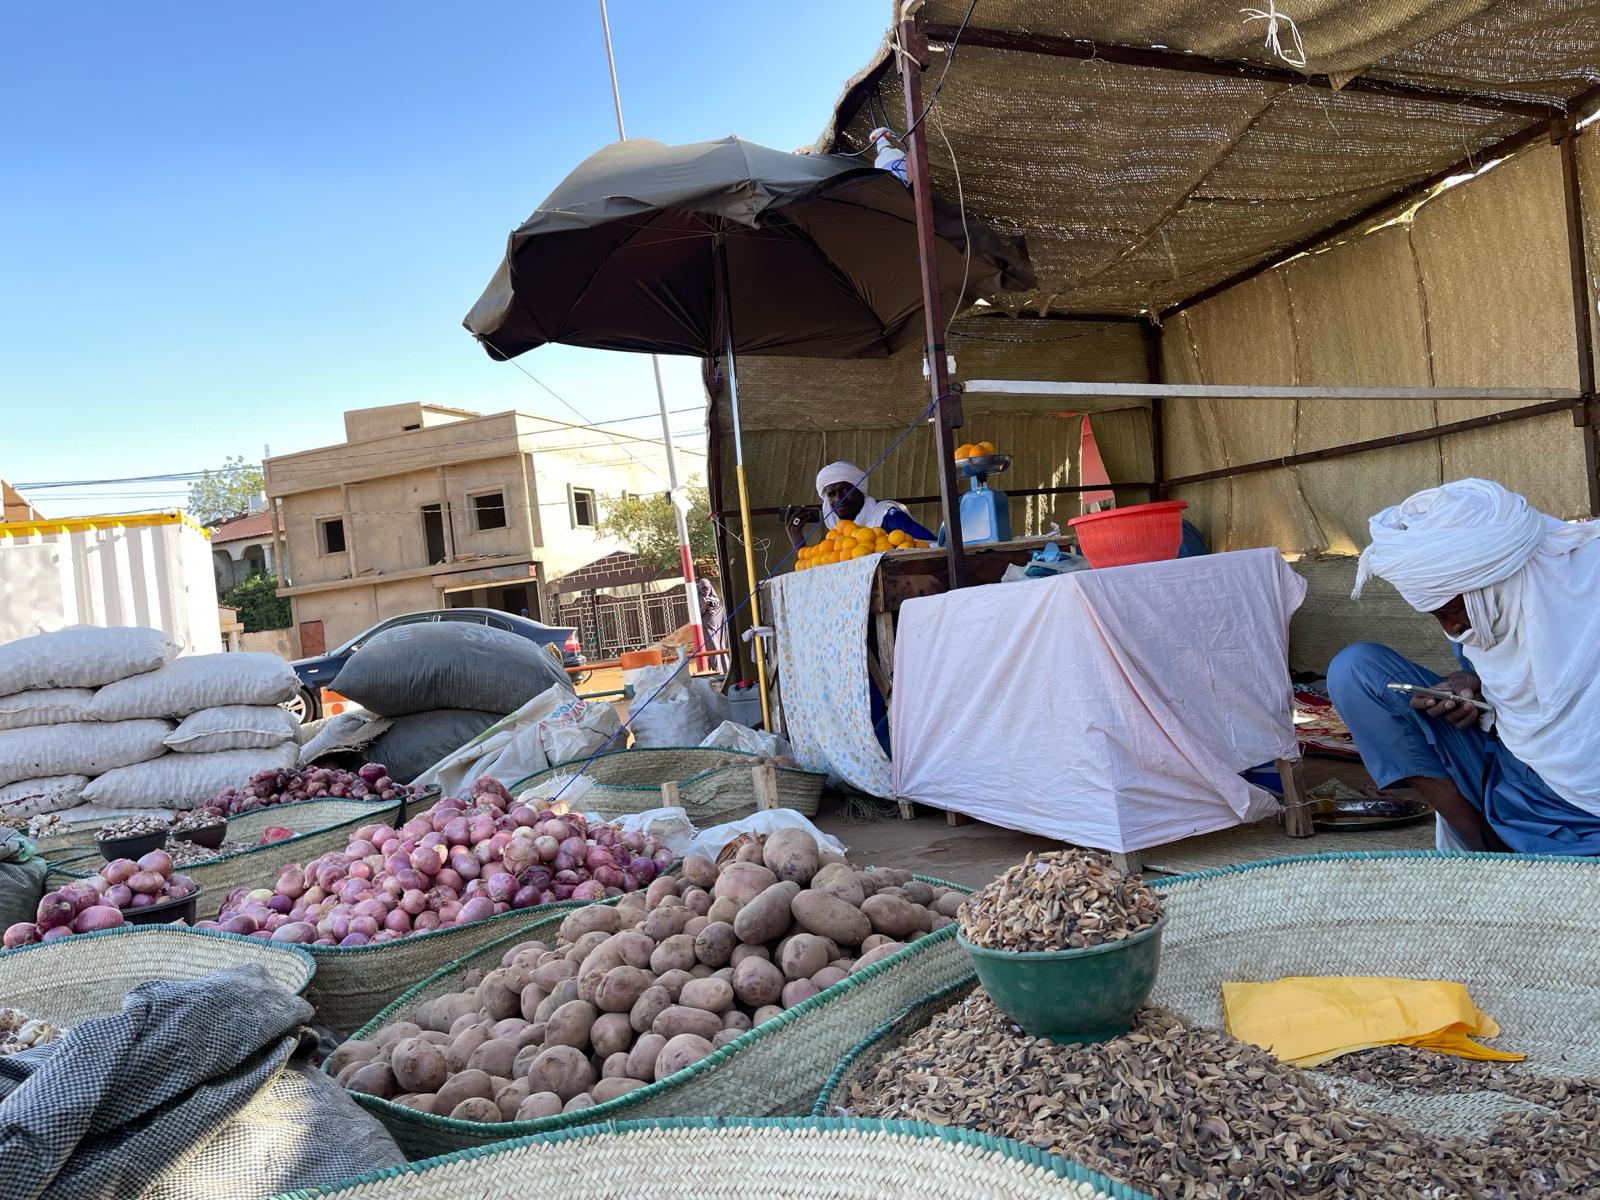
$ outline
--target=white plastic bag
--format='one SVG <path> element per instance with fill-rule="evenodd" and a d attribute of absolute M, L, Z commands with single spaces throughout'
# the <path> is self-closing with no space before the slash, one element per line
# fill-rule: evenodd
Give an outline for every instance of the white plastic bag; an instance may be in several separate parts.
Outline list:
<path fill-rule="evenodd" d="M 185 718 L 165 740 L 166 746 L 179 753 L 209 753 L 226 750 L 267 748 L 295 741 L 299 722 L 285 709 L 277 706 L 227 705 L 201 710 Z"/>
<path fill-rule="evenodd" d="M 788 809 L 763 810 L 747 817 L 699 832 L 682 852 L 685 857 L 690 854 L 699 854 L 714 861 L 721 850 L 740 833 L 754 832 L 764 837 L 784 828 L 802 828 L 814 838 L 819 848 L 840 855 L 847 854 L 847 847 L 832 836 L 824 833 L 798 812 Z"/>
<path fill-rule="evenodd" d="M 238 749 L 205 754 L 166 754 L 159 758 L 110 771 L 91 781 L 82 794 L 85 802 L 108 806 L 185 809 L 201 805 L 226 787 L 240 787 L 257 771 L 295 765 L 298 749 L 292 742 L 265 749 Z"/>
<path fill-rule="evenodd" d="M 559 764 L 586 758 L 610 742 L 618 749 L 623 748 L 620 737 L 613 738 L 621 730 L 621 723 L 612 705 L 607 702 L 572 698 L 539 722 L 543 747 L 550 763 Z"/>
<path fill-rule="evenodd" d="M 695 828 L 683 808 L 663 807 L 644 812 L 613 817 L 603 817 L 596 814 L 584 814 L 589 823 L 605 823 L 618 827 L 625 832 L 639 832 L 652 837 L 681 857 L 692 843 L 696 833 Z"/>
<path fill-rule="evenodd" d="M 25 728 L 0 732 L 0 786 L 20 780 L 74 774 L 93 776 L 118 768 L 152 759 L 165 752 L 163 741 L 172 728 L 165 720 L 138 720 L 109 723 L 79 722 Z"/>
<path fill-rule="evenodd" d="M 629 725 L 636 747 L 695 747 L 731 716 L 729 701 L 706 681 L 692 678 L 687 667 L 674 663 L 646 669 L 635 678 L 635 693 L 629 707 Z"/>
<path fill-rule="evenodd" d="M 789 743 L 779 735 L 743 725 L 735 721 L 730 720 L 722 723 L 700 743 L 700 747 L 736 750 L 769 758 L 793 758 L 793 750 Z"/>
<path fill-rule="evenodd" d="M 0 697 L 0 730 L 92 720 L 90 706 L 94 693 L 90 688 L 44 688 L 19 692 L 11 695 Z"/>
<path fill-rule="evenodd" d="M 286 661 L 270 653 L 235 652 L 181 657 L 154 671 L 106 685 L 96 693 L 91 708 L 96 720 L 111 721 L 151 717 L 181 719 L 203 709 L 232 705 L 275 705 L 290 699 L 299 688 L 298 677 Z"/>
<path fill-rule="evenodd" d="M 582 797 L 596 784 L 591 776 L 574 773 L 547 777 L 518 795 L 517 800 L 526 803 L 547 805 L 559 799 L 563 810 L 568 811 L 581 807 Z"/>
<path fill-rule="evenodd" d="M 476 778 L 489 775 L 508 785 L 544 770 L 550 765 L 544 746 L 542 722 L 566 709 L 575 699 L 572 692 L 562 685 L 554 685 L 413 780 L 414 785 L 438 785 L 446 795 L 458 795 Z"/>
<path fill-rule="evenodd" d="M 0 695 L 32 689 L 74 687 L 98 687 L 159 668 L 176 650 L 161 630 L 144 627 L 122 627 L 106 628 L 80 625 L 0 644 Z"/>
<path fill-rule="evenodd" d="M 0 816 L 19 818 L 61 811 L 80 804 L 83 790 L 90 780 L 87 776 L 75 774 L 23 780 L 0 787 Z"/>

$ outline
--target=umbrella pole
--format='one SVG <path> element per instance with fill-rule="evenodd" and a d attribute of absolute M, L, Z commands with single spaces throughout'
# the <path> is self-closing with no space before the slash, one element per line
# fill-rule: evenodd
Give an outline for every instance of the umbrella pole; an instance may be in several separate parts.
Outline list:
<path fill-rule="evenodd" d="M 761 625 L 758 579 L 754 561 L 751 519 L 742 446 L 741 426 L 738 402 L 735 360 L 730 333 L 727 355 L 727 372 L 735 451 L 736 481 L 742 521 L 744 559 L 750 587 L 750 619 L 763 726 L 768 730 L 772 729 L 763 639 L 757 631 Z"/>

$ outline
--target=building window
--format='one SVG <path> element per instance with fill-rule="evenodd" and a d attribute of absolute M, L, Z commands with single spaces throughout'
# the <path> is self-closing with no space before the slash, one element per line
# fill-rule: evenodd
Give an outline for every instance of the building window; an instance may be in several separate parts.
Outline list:
<path fill-rule="evenodd" d="M 322 555 L 345 554 L 347 547 L 343 518 L 330 518 L 318 521 L 319 537 Z"/>
<path fill-rule="evenodd" d="M 472 506 L 476 530 L 481 531 L 506 528 L 507 522 L 503 494 L 500 490 L 475 494 L 469 497 Z"/>
<path fill-rule="evenodd" d="M 593 490 L 573 487 L 569 485 L 569 506 L 573 528 L 594 528 L 598 523 L 598 509 L 596 495 Z"/>
<path fill-rule="evenodd" d="M 447 562 L 446 545 L 442 509 L 441 504 L 421 505 L 421 514 L 424 534 L 426 558 L 429 565 L 437 565 Z"/>

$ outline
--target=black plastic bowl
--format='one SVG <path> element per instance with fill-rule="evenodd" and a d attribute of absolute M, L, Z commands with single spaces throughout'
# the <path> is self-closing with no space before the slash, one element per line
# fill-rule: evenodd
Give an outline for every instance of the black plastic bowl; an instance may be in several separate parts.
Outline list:
<path fill-rule="evenodd" d="M 197 845 L 212 849 L 220 848 L 226 837 L 228 822 L 224 819 L 220 819 L 214 824 L 176 831 L 174 835 L 180 839 L 189 841 Z"/>
<path fill-rule="evenodd" d="M 168 923 L 181 920 L 191 924 L 195 922 L 200 888 L 189 896 L 135 909 L 129 908 L 121 910 L 126 923 L 136 925 Z"/>
<path fill-rule="evenodd" d="M 135 860 L 152 851 L 166 847 L 170 831 L 163 830 L 158 832 L 115 838 L 96 838 L 96 845 L 103 857 L 108 862 L 122 858 Z"/>

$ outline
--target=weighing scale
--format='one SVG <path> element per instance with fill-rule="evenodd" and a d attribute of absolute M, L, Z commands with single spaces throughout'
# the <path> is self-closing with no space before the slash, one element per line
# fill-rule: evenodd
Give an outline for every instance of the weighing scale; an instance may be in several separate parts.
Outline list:
<path fill-rule="evenodd" d="M 1010 455 L 994 454 L 959 460 L 955 464 L 959 472 L 971 481 L 970 490 L 959 497 L 958 509 L 964 546 L 1007 541 L 1011 540 L 1008 498 L 1006 494 L 990 488 L 987 482 L 988 476 L 1008 470 L 1011 464 Z M 938 541 L 941 546 L 946 542 L 942 525 Z"/>

